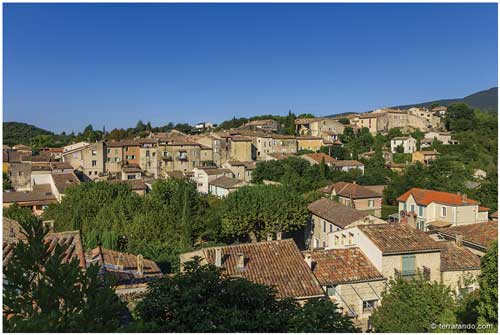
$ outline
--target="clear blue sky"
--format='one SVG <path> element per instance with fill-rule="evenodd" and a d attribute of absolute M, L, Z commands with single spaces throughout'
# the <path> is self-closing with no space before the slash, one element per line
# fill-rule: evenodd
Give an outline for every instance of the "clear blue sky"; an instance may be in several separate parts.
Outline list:
<path fill-rule="evenodd" d="M 89 123 L 98 128 L 131 127 L 140 119 L 157 126 L 172 122 L 222 121 L 228 118 L 261 114 L 309 113 L 324 115 L 346 112 L 359 112 L 385 106 L 420 102 L 434 99 L 460 97 L 497 85 L 497 4 L 143 4 L 4 4 L 4 121 L 22 121 L 55 131 L 80 131 Z"/>

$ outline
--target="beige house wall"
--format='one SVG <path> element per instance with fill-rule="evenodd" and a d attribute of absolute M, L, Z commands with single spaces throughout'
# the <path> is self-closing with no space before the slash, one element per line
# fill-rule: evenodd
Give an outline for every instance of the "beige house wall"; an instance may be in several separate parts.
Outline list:
<path fill-rule="evenodd" d="M 158 150 L 157 144 L 152 144 L 146 143 L 148 144 L 142 144 L 140 150 L 140 168 L 148 175 L 153 176 L 157 178 L 159 173 Z"/>
<path fill-rule="evenodd" d="M 116 147 L 112 146 L 114 147 L 107 147 L 106 150 L 107 153 L 106 156 L 105 168 L 106 172 L 117 173 L 121 171 L 122 163 L 123 165 L 123 148 L 121 147 Z"/>
<path fill-rule="evenodd" d="M 451 289 L 457 293 L 459 293 L 459 289 L 467 287 L 470 288 L 478 288 L 478 283 L 477 279 L 481 272 L 480 270 L 463 270 L 461 271 L 445 271 L 441 272 L 441 282 L 446 285 L 450 287 Z"/>
<path fill-rule="evenodd" d="M 303 139 L 297 138 L 297 149 L 300 150 L 306 150 L 319 151 L 323 145 L 323 140 L 321 139 L 313 140 L 309 139 Z"/>
<path fill-rule="evenodd" d="M 229 160 L 244 161 L 251 161 L 252 159 L 252 141 L 231 141 L 230 144 L 230 151 Z"/>
<path fill-rule="evenodd" d="M 364 330 L 366 330 L 368 325 L 368 318 L 372 315 L 372 311 L 370 310 L 363 311 L 363 301 L 377 300 L 376 307 L 380 304 L 380 298 L 385 288 L 385 280 L 379 280 L 375 281 L 363 282 L 357 283 L 337 285 L 335 289 L 336 291 L 336 295 L 330 297 L 331 300 L 337 303 L 340 308 L 346 313 L 353 311 L 357 316 L 353 321 Z"/>
<path fill-rule="evenodd" d="M 414 253 L 415 257 L 415 264 L 416 268 L 422 270 L 423 265 L 424 266 L 430 269 L 430 281 L 441 281 L 441 271 L 440 273 L 441 263 L 440 253 L 438 250 L 437 252 L 419 253 Z M 402 271 L 402 260 L 403 256 L 401 253 L 396 255 L 383 255 L 382 260 L 382 275 L 387 278 L 394 278 L 395 272 L 394 270 Z M 409 254 L 404 255 L 411 255 L 411 253 L 407 253 Z"/>

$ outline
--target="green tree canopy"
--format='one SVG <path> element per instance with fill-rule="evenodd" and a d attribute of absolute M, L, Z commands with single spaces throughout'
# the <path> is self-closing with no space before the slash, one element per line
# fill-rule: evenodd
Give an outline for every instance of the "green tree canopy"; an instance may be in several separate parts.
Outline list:
<path fill-rule="evenodd" d="M 399 279 L 391 281 L 386 291 L 383 292 L 380 306 L 374 312 L 372 316 L 373 320 L 373 327 L 376 332 L 404 332 L 422 333 L 434 331 L 431 324 L 448 323 L 453 324 L 457 322 L 455 315 L 456 305 L 452 293 L 448 287 L 440 283 L 426 281 L 423 276 L 419 276 L 410 280 Z"/>
<path fill-rule="evenodd" d="M 478 319 L 478 324 L 482 325 L 489 324 L 495 325 L 493 329 L 486 329 L 483 331 L 496 332 L 498 331 L 498 241 L 495 241 L 486 254 L 481 259 L 481 273 L 479 278 L 480 290 L 480 294 L 479 303 L 477 308 L 479 316 Z"/>
<path fill-rule="evenodd" d="M 127 313 L 126 308 L 119 300 L 115 294 L 108 279 L 98 275 L 98 265 L 92 265 L 84 271 L 80 270 L 78 260 L 74 259 L 69 262 L 63 262 L 68 245 L 57 244 L 53 251 L 51 246 L 43 241 L 48 231 L 42 224 L 40 220 L 33 217 L 25 217 L 19 222 L 26 233 L 26 241 L 17 244 L 7 265 L 4 265 L 3 304 L 4 318 L 4 330 L 8 332 L 112 332 L 118 329 L 122 317 Z"/>
<path fill-rule="evenodd" d="M 300 194 L 291 191 L 285 187 L 281 186 L 275 186 L 257 185 L 240 188 L 236 191 L 229 194 L 225 199 L 222 205 L 221 211 L 222 229 L 223 233 L 228 236 L 248 238 L 254 240 L 264 238 L 267 233 L 272 233 L 281 232 L 285 233 L 295 231 L 305 226 L 307 222 L 308 213 L 304 199 Z"/>
<path fill-rule="evenodd" d="M 143 323 L 142 328 L 164 332 L 306 332 L 310 331 L 341 332 L 352 332 L 356 330 L 350 319 L 339 312 L 334 304 L 329 301 L 311 301 L 301 307 L 290 299 L 276 300 L 274 289 L 254 283 L 242 278 L 232 278 L 222 275 L 219 269 L 212 265 L 199 265 L 199 259 L 185 263 L 184 272 L 177 274 L 172 277 L 162 278 L 150 284 L 148 293 L 138 305 L 136 310 L 138 316 Z"/>

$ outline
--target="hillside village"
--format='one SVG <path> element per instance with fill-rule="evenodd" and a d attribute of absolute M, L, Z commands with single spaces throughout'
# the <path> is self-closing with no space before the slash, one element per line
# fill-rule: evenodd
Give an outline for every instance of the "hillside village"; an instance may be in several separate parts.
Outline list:
<path fill-rule="evenodd" d="M 274 118 L 253 120 L 231 129 L 222 129 L 209 122 L 193 125 L 197 132 L 187 133 L 174 129 L 167 132 L 149 132 L 143 137 L 81 141 L 61 147 L 32 147 L 22 144 L 3 147 L 4 190 L 3 195 L 4 216 L 26 209 L 49 227 L 46 241 L 70 246 L 65 259 L 76 259 L 82 270 L 93 264 L 117 276 L 115 293 L 131 306 L 143 297 L 154 280 L 183 271 L 185 264 L 197 257 L 205 264 L 211 264 L 229 277 L 245 278 L 254 283 L 275 287 L 277 299 L 290 298 L 302 305 L 311 299 L 324 298 L 335 302 L 340 312 L 352 318 L 355 326 L 364 331 L 373 330 L 372 314 L 382 303 L 384 293 L 392 279 L 409 280 L 418 276 L 444 284 L 458 295 L 478 289 L 482 258 L 497 239 L 498 225 L 497 199 L 487 198 L 485 190 L 491 178 L 496 178 L 495 167 L 481 167 L 464 161 L 464 191 L 454 191 L 438 184 L 422 187 L 401 181 L 412 171 L 428 176 L 443 156 L 462 144 L 461 130 L 453 127 L 453 119 L 463 118 L 463 105 L 401 109 L 383 108 L 368 113 L 343 115 L 338 117 L 295 117 L 293 134 L 284 134 L 284 125 Z M 149 227 L 162 220 L 147 213 L 136 219 L 134 207 L 163 208 L 157 210 L 181 227 L 190 227 L 189 235 L 177 232 L 164 240 L 152 241 L 163 232 Z M 8 263 L 14 246 L 23 240 L 22 227 L 13 215 L 4 218 L 4 267 Z M 154 199 L 176 199 L 180 199 L 179 211 L 168 211 L 177 204 L 169 200 L 155 207 Z M 170 239 L 183 240 L 185 235 L 189 241 L 170 250 Z M 115 197 L 130 202 L 116 203 L 102 212 L 100 207 L 113 202 Z M 147 251 L 149 242 L 170 255 Z M 143 223 L 143 228 L 131 228 L 133 223 Z M 211 208 L 217 208 L 217 215 L 211 215 Z M 123 190 L 136 195 L 123 195 Z"/>

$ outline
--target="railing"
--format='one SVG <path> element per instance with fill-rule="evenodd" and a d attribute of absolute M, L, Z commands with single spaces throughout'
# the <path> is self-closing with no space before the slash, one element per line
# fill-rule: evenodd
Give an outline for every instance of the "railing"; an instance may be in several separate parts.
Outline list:
<path fill-rule="evenodd" d="M 400 221 L 400 217 L 398 213 L 394 213 L 396 214 L 392 214 L 388 216 L 388 219 L 389 223 L 399 223 Z"/>
<path fill-rule="evenodd" d="M 430 275 L 431 273 L 430 268 L 424 266 L 420 269 L 410 270 L 399 271 L 401 270 L 394 269 L 395 277 L 397 278 L 401 278 L 405 280 L 408 279 L 408 280 L 416 277 L 419 275 L 423 276 L 424 279 L 429 281 L 430 279 Z"/>

